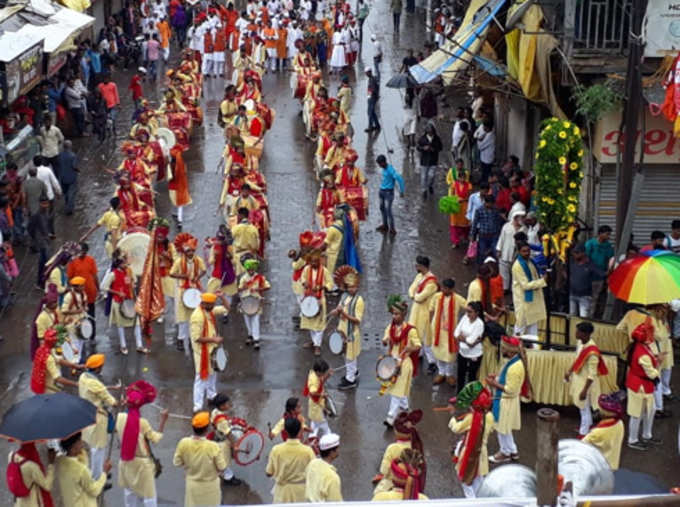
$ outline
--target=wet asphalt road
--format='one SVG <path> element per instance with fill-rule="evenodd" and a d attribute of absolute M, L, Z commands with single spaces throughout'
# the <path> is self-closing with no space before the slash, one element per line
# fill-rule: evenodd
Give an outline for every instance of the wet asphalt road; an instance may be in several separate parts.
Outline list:
<path fill-rule="evenodd" d="M 435 274 L 454 277 L 463 295 L 473 272 L 461 264 L 462 252 L 449 248 L 448 219 L 436 210 L 436 199 L 446 192 L 443 172 L 437 175 L 435 198 L 422 202 L 415 165 L 406 156 L 396 133 L 402 122 L 403 101 L 398 91 L 382 87 L 381 112 L 382 134 L 368 137 L 362 132 L 366 125 L 364 67 L 373 63 L 367 34 L 374 30 L 382 40 L 385 56 L 382 66 L 383 82 L 400 66 L 406 48 L 422 46 L 420 15 L 402 15 L 402 34 L 394 38 L 390 27 L 377 29 L 388 9 L 384 4 L 373 8 L 365 28 L 364 52 L 351 75 L 354 91 L 352 121 L 356 134 L 353 143 L 369 181 L 370 217 L 361 225 L 360 252 L 364 270 L 361 291 L 367 303 L 360 364 L 361 378 L 358 390 L 343 393 L 333 389 L 341 375 L 331 380 L 331 392 L 338 406 L 339 417 L 330 420 L 330 427 L 342 437 L 340 457 L 335 463 L 342 480 L 345 500 L 369 500 L 372 492 L 371 477 L 376 473 L 383 451 L 393 438 L 382 425 L 389 399 L 379 397 L 374 370 L 383 331 L 389 320 L 384 303 L 389 293 L 405 293 L 415 273 L 413 260 L 417 254 L 430 255 Z M 263 348 L 257 353 L 244 345 L 245 326 L 236 312 L 221 330 L 231 359 L 227 371 L 219 376 L 218 388 L 231 396 L 235 414 L 266 433 L 267 423 L 279 420 L 287 396 L 300 396 L 313 355 L 301 346 L 309 336 L 296 328 L 291 320 L 296 304 L 290 288 L 291 268 L 285 252 L 296 247 L 298 233 L 312 225 L 314 204 L 318 187 L 312 171 L 313 145 L 305 140 L 297 101 L 291 99 L 287 72 L 264 76 L 265 101 L 277 111 L 275 123 L 266 136 L 261 167 L 267 179 L 272 223 L 271 241 L 266 246 L 264 273 L 271 283 L 262 319 Z M 191 361 L 173 347 L 175 328 L 169 324 L 156 325 L 151 355 L 120 356 L 114 330 L 108 330 L 102 307 L 98 307 L 96 351 L 108 354 L 103 376 L 113 382 L 120 378 L 125 384 L 142 377 L 159 387 L 159 404 L 184 417 L 190 415 L 194 370 Z M 224 86 L 223 79 L 205 79 L 204 92 L 205 125 L 194 130 L 190 150 L 185 156 L 194 203 L 185 210 L 185 230 L 201 238 L 214 234 L 220 221 L 214 212 L 222 183 L 215 171 L 224 143 L 215 119 Z M 36 256 L 17 250 L 22 273 L 17 285 L 17 304 L 0 318 L 0 409 L 3 413 L 13 402 L 29 397 L 30 362 L 27 355 L 31 324 L 39 294 L 34 288 Z M 431 378 L 421 374 L 415 381 L 411 399 L 411 408 L 423 408 L 426 416 L 419 426 L 428 464 L 427 494 L 433 498 L 459 497 L 463 494 L 452 472 L 449 452 L 454 439 L 447 428 L 448 415 L 430 411 L 430 406 L 443 405 L 454 392 L 447 386 L 431 388 Z M 58 238 L 77 239 L 105 210 L 114 185 L 103 169 L 118 166 L 120 139 L 99 146 L 91 137 L 77 144 L 82 168 L 77 211 L 72 217 L 58 216 Z M 373 160 L 383 152 L 399 170 L 403 170 L 407 187 L 405 200 L 396 197 L 394 209 L 399 234 L 393 240 L 373 231 L 380 222 L 378 203 L 379 171 Z M 657 422 L 657 434 L 670 444 L 644 456 L 624 448 L 621 465 L 636 471 L 652 473 L 666 488 L 674 483 L 673 465 L 678 463 L 675 435 L 676 422 Z M 182 505 L 183 472 L 170 464 L 177 441 L 191 431 L 186 419 L 170 418 L 156 454 L 166 466 L 158 481 L 159 505 Z M 235 466 L 236 475 L 245 481 L 241 487 L 223 488 L 223 503 L 270 503 L 272 482 L 263 474 L 268 451 L 273 444 L 267 441 L 261 460 L 246 468 Z M 535 452 L 535 406 L 525 407 L 522 431 L 516 436 L 524 464 L 533 467 Z M 120 72 L 117 82 L 126 103 L 119 117 L 119 138 L 126 133 L 131 112 L 127 86 L 130 74 Z M 578 413 L 572 408 L 562 408 L 561 437 L 574 437 Z M 100 274 L 106 267 L 101 230 L 90 239 L 91 251 L 100 264 Z M 158 213 L 168 218 L 171 212 L 165 184 L 159 186 Z M 122 490 L 116 487 L 105 494 L 106 505 L 122 505 Z M 11 446 L 0 440 L 0 473 L 4 476 L 5 457 Z M 157 426 L 158 409 L 146 406 L 142 414 Z M 325 79 L 333 95 L 340 83 L 337 76 Z M 324 348 L 324 356 L 333 367 L 343 363 Z M 147 83 L 147 96 L 158 99 L 160 89 Z M 449 143 L 450 127 L 449 123 L 441 129 L 446 147 Z M 2 487 L 0 504 L 8 505 L 11 500 Z M 497 449 L 496 439 L 490 439 L 490 454 Z"/>

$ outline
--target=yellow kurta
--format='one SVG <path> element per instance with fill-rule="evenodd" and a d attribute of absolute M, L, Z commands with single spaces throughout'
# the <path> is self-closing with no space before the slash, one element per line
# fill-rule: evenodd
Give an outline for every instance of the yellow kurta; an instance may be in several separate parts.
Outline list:
<path fill-rule="evenodd" d="M 186 475 L 185 486 L 185 494 L 184 507 L 192 507 L 218 506 L 221 502 L 221 492 L 219 475 L 226 467 L 223 454 L 218 444 L 203 437 L 185 437 L 178 442 L 173 459 L 174 466 L 183 467 Z"/>
<path fill-rule="evenodd" d="M 186 270 L 183 269 L 183 263 L 184 255 L 178 255 L 173 264 L 170 271 L 170 275 L 188 275 L 192 277 L 193 273 L 199 274 L 206 271 L 206 266 L 201 256 L 195 255 L 192 260 L 186 259 Z M 182 279 L 176 279 L 176 310 L 175 319 L 176 323 L 185 322 L 189 320 L 194 309 L 191 309 L 185 306 L 182 299 L 185 289 L 183 286 L 186 280 Z M 190 288 L 198 288 L 197 281 L 189 281 Z M 197 269 L 193 267 L 195 262 L 197 265 Z"/>
<path fill-rule="evenodd" d="M 323 395 L 325 392 L 325 386 L 322 390 L 320 379 L 316 372 L 314 370 L 310 370 L 307 380 L 307 387 L 310 391 L 308 413 L 309 420 L 319 422 L 325 420 L 325 418 L 323 410 L 325 406 L 325 399 Z M 311 396 L 312 394 L 321 396 L 318 403 L 313 400 Z"/>
<path fill-rule="evenodd" d="M 398 397 L 408 397 L 410 393 L 414 367 L 410 356 L 406 356 L 401 363 L 401 367 L 396 382 L 387 388 L 386 393 Z M 408 342 L 407 347 L 421 347 L 422 345 L 417 330 L 413 327 L 408 334 Z M 392 347 L 390 344 L 390 356 L 400 359 L 399 345 Z M 390 329 L 391 325 L 388 325 L 385 330 L 383 340 L 389 344 L 390 336 Z M 403 326 L 396 332 L 398 337 Z"/>
<path fill-rule="evenodd" d="M 207 292 L 214 292 L 221 290 L 226 296 L 234 296 L 237 292 L 238 279 L 236 277 L 233 282 L 228 285 L 222 285 L 221 279 L 211 277 L 207 284 Z M 214 265 L 216 261 L 216 256 L 215 247 L 212 245 L 209 255 L 209 264 Z M 233 265 L 233 257 L 234 253 L 232 244 L 227 247 L 228 251 L 232 258 L 232 267 Z"/>
<path fill-rule="evenodd" d="M 176 281 L 169 276 L 169 268 L 168 270 L 168 275 L 162 277 L 161 281 L 163 294 L 167 297 L 174 297 L 176 292 Z M 171 268 L 173 263 L 177 257 L 176 249 L 173 243 L 169 242 L 168 245 L 168 252 L 167 252 L 171 259 L 169 267 Z"/>
<path fill-rule="evenodd" d="M 19 498 L 15 498 L 13 505 L 15 507 L 43 507 L 42 496 L 40 490 L 41 488 L 51 492 L 55 476 L 55 466 L 49 463 L 46 467 L 46 472 L 44 473 L 37 464 L 31 461 L 25 461 L 20 466 L 20 472 L 24 484 L 30 491 L 27 496 Z M 8 462 L 20 463 L 25 459 L 13 452 L 9 454 Z"/>
<path fill-rule="evenodd" d="M 436 279 L 434 278 L 423 286 L 419 292 L 417 292 L 420 284 L 426 277 L 433 277 L 432 272 L 424 273 L 418 273 L 409 288 L 408 295 L 414 301 L 409 314 L 408 322 L 417 329 L 418 336 L 424 345 L 429 347 L 432 343 L 432 336 L 430 332 L 430 321 L 429 306 L 430 300 L 438 290 Z"/>
<path fill-rule="evenodd" d="M 380 466 L 379 472 L 383 477 L 378 483 L 374 489 L 373 494 L 375 495 L 380 492 L 390 491 L 393 487 L 392 479 L 388 475 L 392 461 L 400 456 L 403 450 L 413 448 L 410 440 L 406 441 L 398 440 L 397 441 L 388 445 L 383 455 Z"/>
<path fill-rule="evenodd" d="M 49 276 L 45 283 L 45 291 L 46 293 L 50 284 L 55 284 L 58 294 L 63 296 L 68 289 L 67 281 L 68 279 L 65 275 L 65 266 L 57 266 L 51 271 Z"/>
<path fill-rule="evenodd" d="M 335 271 L 338 257 L 343 243 L 344 229 L 343 220 L 335 220 L 331 226 L 326 229 L 326 236 L 325 240 L 326 248 L 325 255 L 326 253 L 326 266 L 331 271 Z"/>
<path fill-rule="evenodd" d="M 627 312 L 619 322 L 616 327 L 617 330 L 625 332 L 628 336 L 629 340 L 632 341 L 632 334 L 636 327 L 644 322 L 650 315 L 636 309 L 632 309 Z"/>
<path fill-rule="evenodd" d="M 480 279 L 476 278 L 468 285 L 468 292 L 467 297 L 466 304 L 477 301 L 478 302 L 482 302 L 482 289 Z"/>
<path fill-rule="evenodd" d="M 661 319 L 653 318 L 654 332 L 654 337 L 660 354 L 666 354 L 660 357 L 659 369 L 661 370 L 673 368 L 674 363 L 674 355 L 672 343 L 670 335 L 670 330 L 668 324 Z"/>
<path fill-rule="evenodd" d="M 231 426 L 228 418 L 222 417 L 216 422 L 216 418 L 221 415 L 226 415 L 226 413 L 221 411 L 218 409 L 214 409 L 211 413 L 211 423 L 216 432 L 216 436 L 215 440 L 220 447 L 227 467 L 229 467 L 232 460 L 232 452 L 231 441 L 229 437 L 231 430 Z"/>
<path fill-rule="evenodd" d="M 204 337 L 213 337 L 217 336 L 217 331 L 213 323 L 212 319 L 208 318 L 207 323 L 205 321 L 205 317 L 209 312 L 200 306 L 192 312 L 190 319 L 190 337 L 192 345 L 194 364 L 197 376 L 200 373 L 202 348 L 203 344 L 198 343 L 197 340 Z M 216 318 L 229 312 L 223 305 L 218 305 L 211 309 Z M 219 345 L 212 343 L 206 343 L 208 355 Z M 212 361 L 208 360 L 208 375 L 214 373 Z M 202 332 L 206 326 L 206 333 Z"/>
<path fill-rule="evenodd" d="M 153 430 L 146 418 L 140 417 L 140 430 L 134 459 L 130 461 L 119 460 L 118 469 L 118 483 L 121 488 L 131 489 L 139 498 L 156 498 L 155 475 L 155 466 L 150 457 L 146 440 L 153 444 L 160 442 L 163 434 Z M 128 415 L 127 413 L 118 413 L 115 428 L 119 438 L 122 441 L 124 431 Z"/>
<path fill-rule="evenodd" d="M 253 225 L 245 221 L 235 225 L 231 228 L 235 260 L 234 264 L 236 269 L 236 273 L 239 277 L 245 270 L 241 261 L 241 256 L 246 253 L 257 254 L 260 243 L 260 237 L 258 229 Z"/>
<path fill-rule="evenodd" d="M 494 428 L 494 418 L 491 412 L 485 413 L 485 423 L 482 438 L 481 450 L 478 465 L 477 476 L 483 477 L 489 473 L 488 456 L 488 451 L 487 446 L 488 438 Z M 458 422 L 454 416 L 450 419 L 448 427 L 453 433 L 458 434 L 468 432 L 471 426 L 473 416 L 472 413 L 468 413 Z M 458 462 L 455 467 L 459 472 L 460 462 Z M 461 456 L 463 451 L 461 447 Z"/>
<path fill-rule="evenodd" d="M 350 107 L 351 103 L 352 91 L 351 87 L 347 86 L 341 86 L 337 93 L 337 97 L 340 102 L 340 110 L 349 116 L 350 113 Z"/>
<path fill-rule="evenodd" d="M 95 425 L 83 429 L 82 434 L 82 439 L 92 447 L 97 448 L 105 448 L 108 443 L 107 424 L 108 426 L 108 412 L 104 409 L 116 405 L 116 399 L 111 395 L 102 381 L 97 378 L 93 373 L 85 372 L 80 375 L 78 382 L 78 389 L 80 397 L 93 403 L 97 408 L 96 421 Z"/>
<path fill-rule="evenodd" d="M 445 296 L 441 291 L 430 298 L 429 311 L 432 316 L 431 326 L 430 331 L 432 339 L 432 352 L 437 360 L 447 362 L 453 362 L 457 354 L 457 346 L 456 341 L 453 335 L 458 322 L 458 317 L 466 305 L 465 299 L 461 296 L 455 293 L 450 296 Z M 436 327 L 438 320 L 440 323 L 440 330 L 439 343 L 436 345 Z M 454 305 L 453 314 L 450 316 L 449 307 L 451 298 L 454 298 Z M 441 311 L 439 313 L 439 305 L 441 299 L 444 299 Z M 453 344 L 453 351 L 449 347 L 449 339 Z M 451 325 L 451 334 L 448 330 Z"/>
<path fill-rule="evenodd" d="M 102 491 L 107 480 L 107 476 L 104 472 L 97 478 L 92 477 L 89 467 L 77 457 L 59 456 L 56 460 L 56 477 L 58 482 L 63 504 L 64 506 L 73 507 L 97 507 L 97 498 Z"/>
<path fill-rule="evenodd" d="M 45 389 L 45 394 L 55 393 L 61 391 L 61 389 L 57 383 L 56 385 L 56 379 L 61 376 L 61 372 L 56 360 L 54 352 L 49 355 L 46 361 Z M 65 346 L 69 346 L 66 343 Z"/>
<path fill-rule="evenodd" d="M 297 295 L 301 295 L 305 292 L 302 286 L 302 278 L 300 277 L 297 281 L 292 279 L 291 284 L 293 293 Z M 294 272 L 301 269 L 305 268 L 306 261 L 302 257 L 298 259 L 293 261 L 292 262 L 292 269 Z"/>
<path fill-rule="evenodd" d="M 399 489 L 397 490 L 393 490 L 381 492 L 375 494 L 371 501 L 392 501 L 403 500 L 403 490 Z M 426 500 L 430 499 L 425 495 L 419 492 L 418 500 Z"/>
<path fill-rule="evenodd" d="M 627 414 L 632 417 L 641 417 L 644 412 L 655 411 L 655 406 L 654 393 L 645 393 L 642 384 L 636 392 L 627 387 Z M 659 370 L 655 368 L 649 355 L 644 355 L 639 358 L 639 364 L 643 369 L 646 376 L 650 379 L 655 379 L 659 377 Z"/>
<path fill-rule="evenodd" d="M 532 281 L 528 279 L 520 263 L 516 260 L 512 267 L 512 292 L 515 317 L 515 325 L 520 328 L 540 322 L 546 318 L 546 310 L 542 288 L 547 286 L 545 279 L 539 276 L 537 270 L 532 262 L 528 262 L 528 266 L 532 276 Z M 533 301 L 529 302 L 525 301 L 525 290 L 531 290 L 533 294 Z"/>
<path fill-rule="evenodd" d="M 619 467 L 621 449 L 625 431 L 623 420 L 618 420 L 617 423 L 607 427 L 601 427 L 595 426 L 583 437 L 582 441 L 589 443 L 598 448 L 609 464 L 612 470 L 617 470 Z"/>
<path fill-rule="evenodd" d="M 345 357 L 349 362 L 357 359 L 361 351 L 361 335 L 360 324 L 351 323 L 351 333 L 349 333 L 350 323 L 346 318 L 340 316 L 337 327 L 338 331 L 344 333 L 347 338 Z M 359 295 L 355 295 L 355 300 L 353 312 L 351 311 L 352 301 L 352 296 L 348 293 L 344 293 L 339 303 L 345 312 L 361 321 L 363 317 L 365 307 L 363 298 Z"/>
<path fill-rule="evenodd" d="M 325 292 L 321 290 L 320 305 L 321 309 L 315 317 L 310 318 L 303 316 L 301 318 L 300 329 L 305 329 L 317 331 L 323 331 L 326 326 L 326 314 L 327 310 Z M 334 284 L 331 275 L 326 267 L 315 268 L 310 265 L 306 265 L 302 272 L 300 280 L 301 283 L 309 283 L 310 278 L 309 276 L 311 270 L 311 276 L 312 284 L 315 284 L 318 276 L 318 269 L 322 269 L 323 273 L 321 283 L 322 287 L 326 290 L 331 290 Z"/>
<path fill-rule="evenodd" d="M 40 313 L 36 319 L 37 336 L 39 340 L 43 340 L 45 331 L 52 327 L 58 323 L 63 324 L 63 317 L 59 310 L 50 310 L 43 306 L 43 309 Z"/>
<path fill-rule="evenodd" d="M 269 289 L 271 286 L 264 276 L 254 272 L 252 275 L 245 271 L 239 280 L 238 286 L 240 295 L 241 298 L 250 297 L 254 297 L 262 300 L 264 298 L 257 289 Z M 258 275 L 262 277 L 260 282 L 252 282 L 250 289 L 247 284 Z M 260 305 L 257 313 L 261 314 L 263 310 L 263 305 L 261 300 Z"/>
<path fill-rule="evenodd" d="M 570 380 L 570 394 L 572 397 L 574 405 L 580 409 L 584 409 L 585 400 L 580 400 L 579 396 L 585 385 L 588 379 L 592 379 L 592 383 L 589 389 L 589 394 L 590 404 L 593 409 L 598 409 L 598 399 L 601 393 L 601 390 L 598 371 L 598 367 L 599 361 L 597 356 L 593 354 L 586 361 L 579 372 L 572 372 Z M 576 349 L 576 354 L 575 358 L 577 358 L 583 348 L 591 346 L 596 346 L 595 342 L 591 339 L 585 345 L 578 341 Z"/>
<path fill-rule="evenodd" d="M 106 229 L 105 240 L 105 249 L 109 257 L 111 257 L 118 240 L 121 237 L 125 224 L 123 213 L 112 209 L 109 209 L 103 214 L 97 222 L 97 225 L 102 226 Z"/>
<path fill-rule="evenodd" d="M 503 393 L 500 402 L 500 409 L 499 420 L 495 423 L 495 428 L 498 433 L 507 434 L 514 430 L 521 430 L 521 417 L 520 398 L 521 390 L 525 377 L 525 369 L 521 360 L 518 360 L 508 369 Z"/>
<path fill-rule="evenodd" d="M 325 502 L 343 502 L 341 490 L 341 480 L 337 472 L 335 467 L 325 461 L 321 458 L 315 458 L 307 465 L 306 472 L 305 497 L 307 501 L 314 503 Z"/>
<path fill-rule="evenodd" d="M 266 467 L 266 474 L 273 477 L 275 484 L 273 492 L 273 503 L 282 503 L 305 502 L 305 474 L 308 464 L 315 458 L 314 451 L 308 446 L 304 445 L 297 439 L 290 439 L 273 447 L 270 453 Z"/>
<path fill-rule="evenodd" d="M 86 295 L 69 290 L 65 294 L 61 307 L 62 315 L 64 316 L 64 320 L 69 322 L 69 330 L 75 329 L 75 325 L 87 316 L 86 309 L 87 311 L 87 306 Z M 68 314 L 64 312 L 74 312 L 78 310 L 82 310 L 77 313 Z"/>

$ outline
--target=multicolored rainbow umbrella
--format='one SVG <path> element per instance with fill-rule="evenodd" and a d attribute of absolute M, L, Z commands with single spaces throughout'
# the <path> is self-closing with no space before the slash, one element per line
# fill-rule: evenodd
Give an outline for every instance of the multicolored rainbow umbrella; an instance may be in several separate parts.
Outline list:
<path fill-rule="evenodd" d="M 608 280 L 609 288 L 616 297 L 627 302 L 648 305 L 652 304 L 669 303 L 672 299 L 680 299 L 680 256 L 669 251 L 661 250 L 653 250 L 644 252 L 633 258 L 623 261 L 611 274 Z"/>

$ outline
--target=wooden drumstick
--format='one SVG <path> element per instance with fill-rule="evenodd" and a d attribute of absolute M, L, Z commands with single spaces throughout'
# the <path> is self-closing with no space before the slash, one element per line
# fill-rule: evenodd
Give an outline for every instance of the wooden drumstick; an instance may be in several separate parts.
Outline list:
<path fill-rule="evenodd" d="M 437 407 L 432 407 L 432 410 L 435 412 L 439 412 L 451 411 L 455 410 L 450 407 L 446 406 L 439 406 Z"/>

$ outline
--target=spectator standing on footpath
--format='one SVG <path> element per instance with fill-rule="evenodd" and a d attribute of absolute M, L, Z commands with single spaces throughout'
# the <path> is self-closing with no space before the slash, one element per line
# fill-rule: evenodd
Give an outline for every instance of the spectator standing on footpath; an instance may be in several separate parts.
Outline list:
<path fill-rule="evenodd" d="M 607 225 L 603 225 L 598 228 L 597 237 L 589 239 L 585 244 L 585 251 L 586 255 L 598 269 L 601 273 L 592 284 L 592 300 L 591 311 L 589 317 L 594 317 L 598 304 L 598 300 L 600 296 L 606 289 L 606 277 L 609 271 L 609 264 L 610 260 L 615 254 L 613 246 L 609 240 L 613 229 Z"/>
<path fill-rule="evenodd" d="M 663 244 L 666 249 L 674 252 L 675 253 L 680 253 L 680 220 L 673 220 L 671 224 L 671 233 L 665 237 Z"/>
<path fill-rule="evenodd" d="M 593 283 L 602 277 L 604 273 L 587 257 L 584 245 L 576 245 L 572 250 L 572 257 L 573 261 L 569 265 L 569 280 L 570 284 L 569 301 L 569 311 L 570 315 L 577 315 L 582 318 L 588 317 L 591 312 L 593 288 Z"/>
<path fill-rule="evenodd" d="M 116 135 L 116 126 L 117 108 L 120 104 L 120 100 L 117 86 L 111 79 L 110 74 L 106 74 L 103 78 L 103 82 L 98 85 L 98 89 L 102 95 L 106 103 L 107 113 L 112 122 L 114 135 Z"/>
<path fill-rule="evenodd" d="M 57 126 L 53 124 L 52 118 L 49 115 L 44 118 L 44 124 L 40 129 L 37 137 L 40 143 L 43 157 L 45 157 L 54 170 L 58 170 L 58 156 L 61 150 L 62 145 L 64 141 L 64 137 L 61 131 Z"/>
<path fill-rule="evenodd" d="M 18 170 L 17 166 L 14 162 L 10 162 L 7 166 L 8 194 L 7 195 L 14 220 L 14 224 L 12 232 L 12 241 L 24 243 L 26 234 L 24 219 L 25 218 L 26 198 L 23 186 L 23 180 L 18 174 Z"/>
<path fill-rule="evenodd" d="M 75 154 L 72 150 L 72 143 L 69 139 L 64 142 L 64 148 L 58 157 L 58 176 L 64 197 L 65 202 L 64 211 L 66 215 L 72 215 L 75 203 L 75 197 L 77 189 L 77 178 L 79 170 L 77 166 L 77 158 Z"/>
<path fill-rule="evenodd" d="M 666 239 L 666 235 L 661 231 L 656 230 L 651 232 L 650 239 L 650 244 L 643 246 L 640 250 L 640 252 L 646 252 L 656 250 L 664 250 L 666 249 L 664 245 Z"/>
<path fill-rule="evenodd" d="M 131 92 L 133 101 L 135 105 L 135 110 L 132 116 L 136 116 L 137 110 L 139 110 L 141 106 L 141 100 L 143 97 L 143 88 L 142 83 L 146 74 L 146 68 L 139 66 L 137 71 L 132 77 L 128 88 Z"/>
<path fill-rule="evenodd" d="M 480 128 L 476 131 L 474 136 L 476 141 L 479 152 L 482 182 L 483 181 L 487 180 L 492 170 L 495 159 L 495 134 L 493 130 L 493 127 L 490 121 L 485 121 Z"/>
<path fill-rule="evenodd" d="M 76 133 L 76 137 L 80 137 L 85 135 L 85 113 L 83 105 L 83 100 L 84 96 L 75 88 L 75 81 L 73 77 L 71 77 L 67 80 L 67 84 L 64 91 L 64 95 L 69 110 L 75 123 Z"/>
<path fill-rule="evenodd" d="M 361 48 L 363 40 L 363 26 L 365 21 L 369 14 L 370 9 L 367 3 L 363 0 L 358 0 L 357 9 L 357 17 L 359 24 L 359 44 Z"/>
<path fill-rule="evenodd" d="M 509 293 L 511 284 L 511 271 L 512 265 L 516 257 L 516 248 L 515 235 L 519 232 L 527 232 L 523 224 L 523 219 L 525 215 L 525 211 L 515 211 L 515 213 L 510 215 L 509 220 L 502 227 L 498 241 L 496 245 L 496 256 L 499 262 L 499 271 L 503 281 L 503 288 L 505 293 Z"/>
<path fill-rule="evenodd" d="M 376 228 L 376 231 L 383 233 L 388 232 L 394 236 L 396 232 L 392 210 L 395 182 L 399 185 L 400 193 L 401 197 L 404 197 L 405 188 L 402 176 L 396 171 L 392 165 L 387 163 L 387 158 L 383 155 L 379 155 L 375 162 L 381 167 L 383 171 L 381 184 L 379 192 L 380 204 L 380 208 L 383 224 Z"/>
<path fill-rule="evenodd" d="M 493 254 L 495 250 L 500 232 L 504 222 L 503 218 L 495 206 L 495 198 L 489 194 L 484 197 L 484 205 L 480 208 L 476 210 L 472 223 L 470 241 L 478 241 L 477 252 L 477 261 L 480 265 L 486 257 Z"/>
<path fill-rule="evenodd" d="M 37 171 L 37 178 L 41 180 L 46 186 L 46 196 L 49 202 L 49 207 L 47 215 L 48 219 L 48 225 L 49 237 L 52 239 L 56 238 L 54 226 L 55 208 L 55 201 L 58 196 L 62 194 L 62 189 L 52 169 L 47 166 L 47 160 L 41 156 L 37 156 L 33 158 L 33 163 Z"/>
<path fill-rule="evenodd" d="M 149 67 L 148 68 L 149 74 L 151 81 L 156 81 L 157 77 L 158 69 L 158 62 L 160 58 L 161 45 L 158 39 L 158 34 L 154 33 L 151 38 L 147 43 L 147 59 Z"/>
<path fill-rule="evenodd" d="M 378 83 L 380 82 L 380 65 L 382 61 L 383 56 L 383 52 L 381 43 L 377 40 L 377 36 L 375 34 L 371 34 L 371 39 L 374 51 L 373 54 L 374 72 L 374 76 Z"/>
<path fill-rule="evenodd" d="M 443 148 L 443 145 L 432 122 L 426 126 L 425 132 L 418 141 L 417 148 L 420 153 L 420 181 L 423 200 L 427 200 L 428 190 L 431 195 L 435 192 L 433 186 L 436 171 L 438 164 L 439 154 Z"/>
<path fill-rule="evenodd" d="M 44 182 L 37 177 L 37 167 L 30 167 L 28 171 L 28 177 L 24 184 L 24 189 L 26 200 L 26 212 L 28 216 L 28 233 L 31 239 L 31 246 L 30 248 L 33 253 L 39 253 L 37 285 L 42 291 L 42 271 L 47 259 L 48 236 L 47 213 L 49 206 L 49 202 L 47 198 L 47 188 Z"/>

